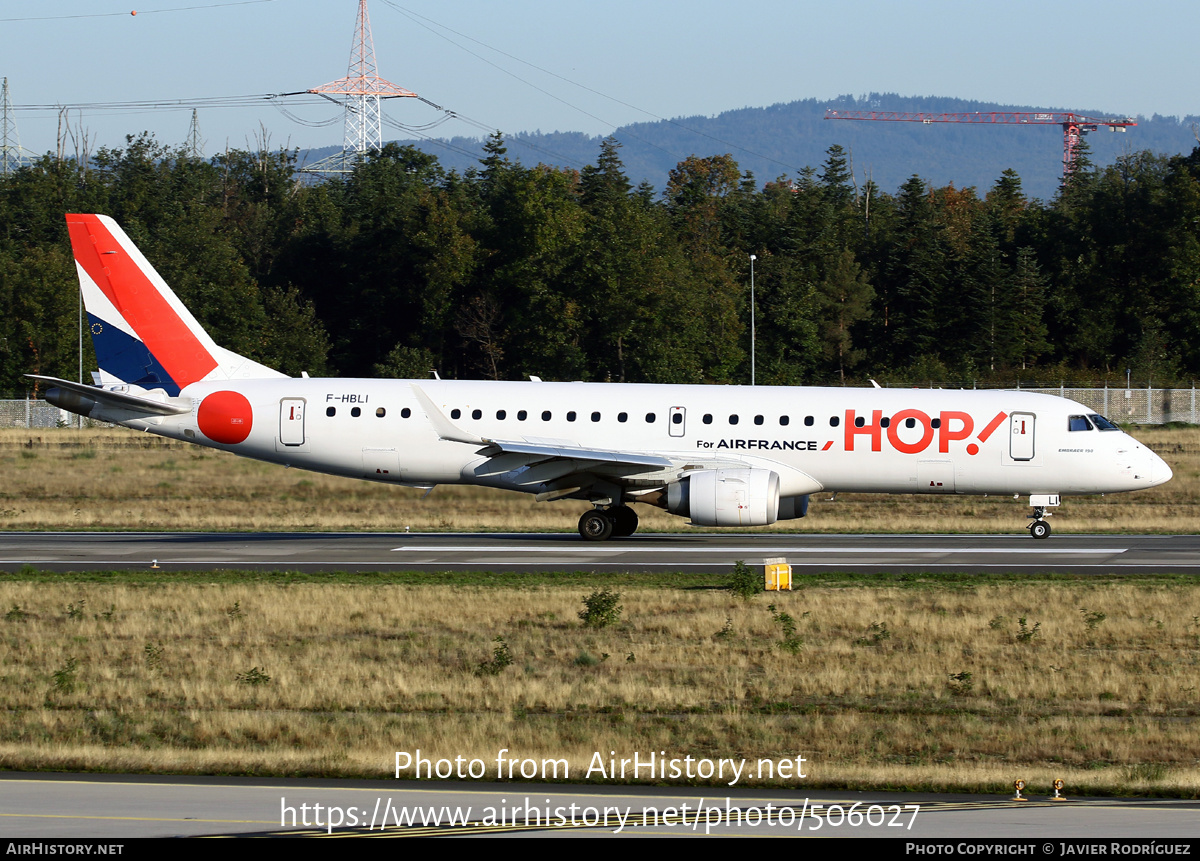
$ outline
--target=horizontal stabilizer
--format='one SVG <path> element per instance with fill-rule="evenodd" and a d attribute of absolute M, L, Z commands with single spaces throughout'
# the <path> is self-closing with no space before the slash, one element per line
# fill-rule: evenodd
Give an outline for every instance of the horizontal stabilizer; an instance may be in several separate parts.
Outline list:
<path fill-rule="evenodd" d="M 55 406 L 88 416 L 97 404 L 105 409 L 141 413 L 152 416 L 181 415 L 192 411 L 190 402 L 186 404 L 118 392 L 48 376 L 28 374 L 24 376 L 47 381 L 55 385 L 46 392 L 46 400 Z"/>

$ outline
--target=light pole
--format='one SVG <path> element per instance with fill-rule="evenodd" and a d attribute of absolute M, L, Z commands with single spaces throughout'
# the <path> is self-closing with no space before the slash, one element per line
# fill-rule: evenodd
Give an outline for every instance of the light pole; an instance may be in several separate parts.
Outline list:
<path fill-rule="evenodd" d="M 749 256 L 750 263 L 751 308 L 751 385 L 755 386 L 755 354 L 756 342 L 755 319 L 755 298 L 754 275 L 754 264 L 756 260 L 756 255 L 752 254 Z"/>
<path fill-rule="evenodd" d="M 78 351 L 78 383 L 83 384 L 83 350 L 82 346 L 83 336 L 83 325 L 82 327 L 83 313 L 82 283 L 79 290 L 78 331 L 78 338 L 79 342 Z M 82 430 L 82 425 L 83 415 L 80 413 L 77 421 L 79 430 Z"/>

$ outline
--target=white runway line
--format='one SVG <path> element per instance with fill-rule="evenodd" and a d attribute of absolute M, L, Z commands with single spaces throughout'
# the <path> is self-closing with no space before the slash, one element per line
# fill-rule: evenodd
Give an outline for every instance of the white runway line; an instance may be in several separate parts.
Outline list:
<path fill-rule="evenodd" d="M 805 554 L 949 554 L 1028 555 L 1093 555 L 1126 553 L 1128 548 L 1101 549 L 1087 548 L 1057 550 L 1049 548 L 864 548 L 774 547 L 714 547 L 701 550 L 673 548 L 625 546 L 615 547 L 581 547 L 574 549 L 565 549 L 560 546 L 547 547 L 535 546 L 499 547 L 481 547 L 477 545 L 460 546 L 404 546 L 392 548 L 391 552 L 440 553 L 556 553 L 560 554 L 629 553 L 731 553 L 752 554 L 775 553 Z"/>

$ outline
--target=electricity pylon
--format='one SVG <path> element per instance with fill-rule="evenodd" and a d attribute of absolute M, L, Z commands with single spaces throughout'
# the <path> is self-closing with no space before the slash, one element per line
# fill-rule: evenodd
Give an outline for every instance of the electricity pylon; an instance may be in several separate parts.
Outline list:
<path fill-rule="evenodd" d="M 366 0 L 359 0 L 359 9 L 347 76 L 307 91 L 324 96 L 345 106 L 345 133 L 342 153 L 321 161 L 307 170 L 317 172 L 344 172 L 350 169 L 354 159 L 382 148 L 382 118 L 380 104 L 383 98 L 418 98 L 417 94 L 381 78 L 377 73 L 374 48 Z M 331 98 L 344 95 L 344 101 Z"/>

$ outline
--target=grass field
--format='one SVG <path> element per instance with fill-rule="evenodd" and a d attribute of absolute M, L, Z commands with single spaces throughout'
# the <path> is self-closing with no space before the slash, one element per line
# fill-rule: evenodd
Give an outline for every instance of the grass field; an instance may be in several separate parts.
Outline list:
<path fill-rule="evenodd" d="M 531 496 L 489 489 L 440 486 L 424 500 L 422 491 L 293 470 L 128 430 L 65 430 L 33 431 L 0 429 L 0 529 L 250 530 L 496 531 L 572 531 L 586 504 L 579 502 L 535 503 Z M 827 493 L 814 496 L 809 516 L 759 531 L 834 532 L 1020 532 L 1026 523 L 1027 501 L 1004 497 L 841 494 L 832 502 Z M 1065 499 L 1051 523 L 1057 532 L 1195 532 L 1200 530 L 1200 429 L 1149 429 L 1135 432 L 1171 464 L 1176 477 L 1166 485 L 1132 494 Z M 640 504 L 641 531 L 677 531 L 689 529 L 683 519 Z"/>
<path fill-rule="evenodd" d="M 700 576 L 618 587 L 622 610 L 614 626 L 585 627 L 578 615 L 595 584 L 566 574 L 523 587 L 406 582 L 404 577 L 197 575 L 136 582 L 113 575 L 80 582 L 27 574 L 0 577 L 0 710 L 0 768 L 391 777 L 395 751 L 420 749 L 425 757 L 493 760 L 503 747 L 519 758 L 566 758 L 581 775 L 594 754 L 666 751 L 669 756 L 807 759 L 805 787 L 901 788 L 1003 792 L 1021 777 L 1038 793 L 1062 777 L 1071 793 L 1198 795 L 1200 791 L 1200 704 L 1196 695 L 1200 649 L 1200 586 L 1180 579 L 877 578 L 819 577 L 793 593 L 740 601 Z"/>
<path fill-rule="evenodd" d="M 1179 577 L 1028 577 L 872 575 L 812 576 L 794 593 L 741 601 L 718 588 L 723 575 L 269 575 L 238 572 L 163 575 L 159 572 L 62 575 L 25 571 L 0 577 L 0 768 L 24 769 L 390 777 L 397 750 L 492 762 L 500 748 L 521 759 L 567 758 L 578 775 L 595 754 L 666 751 L 670 756 L 807 759 L 805 787 L 892 788 L 1005 792 L 1021 777 L 1038 793 L 1062 777 L 1070 793 L 1200 795 L 1200 585 Z M 581 503 L 537 504 L 519 495 L 443 486 L 422 502 L 418 491 L 302 473 L 127 431 L 0 431 L 0 529 L 383 530 L 573 530 Z M 1023 499 L 844 496 L 815 500 L 809 518 L 785 525 L 798 531 L 1020 532 L 1028 509 Z M 1056 531 L 1198 531 L 1200 430 L 1138 431 L 1175 469 L 1173 482 L 1139 494 L 1067 500 L 1054 522 Z M 623 611 L 613 627 L 589 629 L 578 618 L 586 594 L 607 586 L 619 591 Z M 686 530 L 682 520 L 641 506 L 643 529 Z"/>

